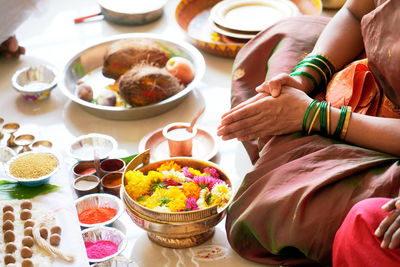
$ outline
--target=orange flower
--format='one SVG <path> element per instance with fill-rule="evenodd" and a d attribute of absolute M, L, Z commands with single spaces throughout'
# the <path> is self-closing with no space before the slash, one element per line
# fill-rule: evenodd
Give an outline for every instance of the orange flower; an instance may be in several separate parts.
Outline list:
<path fill-rule="evenodd" d="M 183 188 L 182 190 L 186 197 L 189 198 L 193 198 L 197 200 L 199 199 L 200 195 L 201 188 L 195 183 L 193 182 L 183 183 Z"/>
<path fill-rule="evenodd" d="M 182 170 L 181 166 L 177 164 L 173 161 L 168 161 L 164 163 L 158 168 L 157 167 L 157 171 L 161 172 L 164 171 L 170 171 L 174 169 L 174 170 L 178 172 L 182 171 Z"/>

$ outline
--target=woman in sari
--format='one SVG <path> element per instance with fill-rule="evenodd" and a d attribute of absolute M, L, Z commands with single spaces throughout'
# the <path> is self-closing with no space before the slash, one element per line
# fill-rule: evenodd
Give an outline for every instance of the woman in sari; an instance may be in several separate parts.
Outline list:
<path fill-rule="evenodd" d="M 336 233 L 343 222 L 341 233 L 355 225 L 354 221 L 345 219 L 351 208 L 360 201 L 370 199 L 382 206 L 382 197 L 386 202 L 399 195 L 400 181 L 400 90 L 400 64 L 400 32 L 391 26 L 400 24 L 400 2 L 395 0 L 380 0 L 376 3 L 371 0 L 349 0 L 330 22 L 324 17 L 300 17 L 281 21 L 255 37 L 239 52 L 234 65 L 232 88 L 232 110 L 223 115 L 218 133 L 225 140 L 235 138 L 243 142 L 254 164 L 254 170 L 246 175 L 228 212 L 226 227 L 229 243 L 241 256 L 259 263 L 281 265 L 332 265 L 332 249 Z M 400 228 L 393 216 L 400 216 L 395 205 L 389 205 L 372 225 L 365 218 L 376 244 L 367 255 L 373 258 L 377 254 L 382 253 L 388 264 L 398 264 L 400 251 L 396 229 Z M 356 240 L 357 231 L 353 231 L 351 236 L 344 234 L 340 239 L 339 230 L 333 256 L 342 255 L 342 243 Z M 347 256 L 333 263 L 338 266 L 351 266 L 343 262 Z M 365 205 L 358 209 L 365 211 L 374 205 Z M 354 246 L 351 252 L 355 253 L 364 247 Z"/>

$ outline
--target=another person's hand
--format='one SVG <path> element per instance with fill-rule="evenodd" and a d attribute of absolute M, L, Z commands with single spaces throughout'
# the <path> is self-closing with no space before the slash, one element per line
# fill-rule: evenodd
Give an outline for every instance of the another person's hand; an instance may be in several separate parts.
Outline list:
<path fill-rule="evenodd" d="M 0 44 L 0 57 L 11 58 L 18 58 L 20 55 L 25 54 L 25 48 L 21 46 L 18 45 L 18 42 L 15 36 L 12 36 Z"/>
<path fill-rule="evenodd" d="M 260 93 L 239 105 L 223 115 L 220 126 L 219 125 L 217 133 L 224 140 L 236 138 L 241 141 L 273 135 L 280 135 L 295 132 L 301 130 L 303 117 L 307 108 L 312 100 L 302 91 L 289 87 L 284 87 L 279 97 L 273 98 L 268 94 Z"/>
<path fill-rule="evenodd" d="M 260 93 L 264 93 L 272 96 L 273 97 L 278 97 L 280 94 L 283 86 L 286 86 L 291 87 L 305 91 L 305 89 L 307 85 L 303 83 L 302 77 L 296 76 L 290 76 L 289 74 L 283 73 L 278 75 L 277 75 L 270 80 L 265 82 L 258 86 L 255 90 Z"/>
<path fill-rule="evenodd" d="M 381 207 L 386 212 L 394 211 L 386 217 L 380 224 L 376 230 L 374 234 L 378 237 L 383 237 L 381 245 L 382 249 L 383 248 L 395 249 L 400 247 L 400 196 L 391 200 Z"/>

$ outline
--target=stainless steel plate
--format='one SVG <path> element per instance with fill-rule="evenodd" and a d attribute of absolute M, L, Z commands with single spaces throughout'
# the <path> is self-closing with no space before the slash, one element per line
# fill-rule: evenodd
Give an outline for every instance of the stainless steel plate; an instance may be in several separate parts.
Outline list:
<path fill-rule="evenodd" d="M 60 79 L 59 84 L 61 90 L 69 99 L 78 104 L 84 109 L 90 113 L 105 119 L 122 120 L 130 120 L 141 119 L 155 116 L 164 112 L 178 105 L 200 82 L 205 72 L 205 64 L 204 59 L 200 52 L 190 44 L 180 41 L 179 43 L 174 41 L 163 35 L 140 33 L 132 33 L 113 36 L 102 41 L 83 50 L 74 56 L 65 65 L 62 72 L 59 76 Z M 195 70 L 195 76 L 192 82 L 187 85 L 182 91 L 158 103 L 140 107 L 118 107 L 104 106 L 88 102 L 78 98 L 75 94 L 76 87 L 79 80 L 88 74 L 97 75 L 96 78 L 104 78 L 104 81 L 110 83 L 110 79 L 103 76 L 99 73 L 104 61 L 104 55 L 111 44 L 122 39 L 129 39 L 132 38 L 147 38 L 152 39 L 161 44 L 164 48 L 186 57 L 193 63 Z"/>

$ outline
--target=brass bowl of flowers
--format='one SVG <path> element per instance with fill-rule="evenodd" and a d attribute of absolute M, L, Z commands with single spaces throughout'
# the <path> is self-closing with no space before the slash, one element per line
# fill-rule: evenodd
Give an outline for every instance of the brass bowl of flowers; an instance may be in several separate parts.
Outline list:
<path fill-rule="evenodd" d="M 216 164 L 187 157 L 178 157 L 150 163 L 150 151 L 147 150 L 133 159 L 127 166 L 124 172 L 121 190 L 121 198 L 126 207 L 126 211 L 136 225 L 147 231 L 149 239 L 164 247 L 177 248 L 193 247 L 206 241 L 213 235 L 215 226 L 226 216 L 226 210 L 232 200 L 233 194 L 232 184 L 226 174 Z"/>

